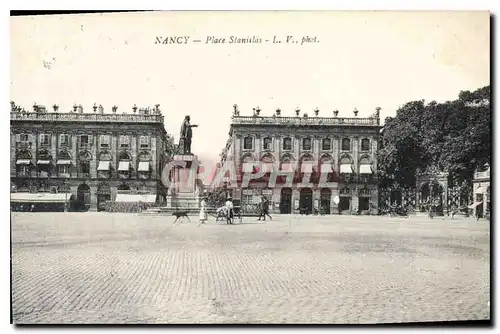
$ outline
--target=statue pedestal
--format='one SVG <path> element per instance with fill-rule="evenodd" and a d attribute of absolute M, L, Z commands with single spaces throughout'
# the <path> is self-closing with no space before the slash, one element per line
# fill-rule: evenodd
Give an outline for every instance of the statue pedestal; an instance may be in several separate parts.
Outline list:
<path fill-rule="evenodd" d="M 173 158 L 174 162 L 180 165 L 173 166 L 171 170 L 171 183 L 167 195 L 167 206 L 173 209 L 193 211 L 199 210 L 200 196 L 200 189 L 197 181 L 197 177 L 199 162 L 197 156 L 193 155 L 175 155 Z"/>

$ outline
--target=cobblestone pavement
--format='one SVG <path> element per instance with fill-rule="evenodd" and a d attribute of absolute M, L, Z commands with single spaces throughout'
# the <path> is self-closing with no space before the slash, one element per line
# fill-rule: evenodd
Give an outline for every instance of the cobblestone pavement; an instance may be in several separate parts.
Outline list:
<path fill-rule="evenodd" d="M 372 323 L 490 319 L 490 235 L 489 222 L 464 219 L 450 220 L 444 219 L 331 216 L 314 217 L 276 216 L 274 220 L 261 223 L 254 218 L 247 218 L 239 225 L 215 224 L 214 219 L 199 227 L 195 221 L 172 225 L 173 217 L 96 213 L 12 213 L 12 301 L 14 323 L 31 323 Z"/>

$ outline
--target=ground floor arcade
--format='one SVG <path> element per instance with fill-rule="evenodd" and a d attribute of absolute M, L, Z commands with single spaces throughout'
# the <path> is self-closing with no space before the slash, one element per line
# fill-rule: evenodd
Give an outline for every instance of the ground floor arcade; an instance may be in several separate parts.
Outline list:
<path fill-rule="evenodd" d="M 351 186 L 351 185 L 338 184 L 328 188 L 291 186 L 293 187 L 279 186 L 271 189 L 269 188 L 256 186 L 232 189 L 232 197 L 236 205 L 240 205 L 243 213 L 250 214 L 254 213 L 257 214 L 259 210 L 259 206 L 262 196 L 266 197 L 269 201 L 270 213 L 293 214 L 303 213 L 308 214 L 369 214 L 374 215 L 378 214 L 378 189 L 376 185 Z"/>
<path fill-rule="evenodd" d="M 153 203 L 162 198 L 160 188 L 156 180 L 149 181 L 141 180 L 111 180 L 45 179 L 11 179 L 11 193 L 16 194 L 11 196 L 11 202 L 16 206 L 15 210 L 22 207 L 22 209 L 35 207 L 36 211 L 98 211 L 103 210 L 105 203 L 110 201 L 131 202 L 142 202 Z"/>

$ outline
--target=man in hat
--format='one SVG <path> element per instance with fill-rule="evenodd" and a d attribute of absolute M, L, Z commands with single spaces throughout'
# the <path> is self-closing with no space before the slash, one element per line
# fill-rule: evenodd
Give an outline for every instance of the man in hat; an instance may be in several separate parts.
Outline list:
<path fill-rule="evenodd" d="M 226 220 L 227 224 L 233 224 L 232 220 L 234 215 L 233 212 L 233 208 L 234 208 L 233 204 L 232 199 L 231 197 L 228 197 L 226 203 L 225 202 L 226 210 Z"/>

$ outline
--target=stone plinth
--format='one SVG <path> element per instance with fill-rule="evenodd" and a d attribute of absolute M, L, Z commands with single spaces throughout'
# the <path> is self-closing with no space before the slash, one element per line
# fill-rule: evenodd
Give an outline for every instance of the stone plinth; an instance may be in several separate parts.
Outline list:
<path fill-rule="evenodd" d="M 173 159 L 171 171 L 171 183 L 168 191 L 167 202 L 168 207 L 183 209 L 199 209 L 199 196 L 200 190 L 197 181 L 197 175 L 199 163 L 197 156 L 193 155 L 175 155 Z"/>

